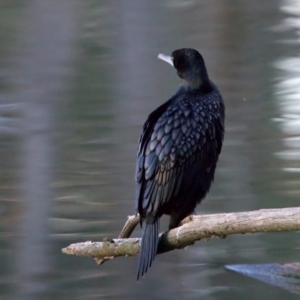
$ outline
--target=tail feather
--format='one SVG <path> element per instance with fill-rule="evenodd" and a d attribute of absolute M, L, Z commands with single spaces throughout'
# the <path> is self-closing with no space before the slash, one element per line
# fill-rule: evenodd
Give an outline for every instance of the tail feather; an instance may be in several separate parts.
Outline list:
<path fill-rule="evenodd" d="M 145 223 L 145 226 L 143 231 L 141 244 L 138 262 L 137 275 L 137 280 L 146 273 L 148 269 L 151 265 L 156 255 L 159 238 L 159 233 L 158 235 L 159 227 L 159 219 L 155 219 L 150 223 Z"/>

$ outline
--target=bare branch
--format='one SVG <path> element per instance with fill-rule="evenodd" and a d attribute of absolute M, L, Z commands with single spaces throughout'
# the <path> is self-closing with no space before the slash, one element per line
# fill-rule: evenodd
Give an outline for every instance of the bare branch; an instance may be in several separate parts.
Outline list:
<path fill-rule="evenodd" d="M 137 215 L 132 216 L 128 216 L 128 218 L 119 236 L 119 240 L 121 238 L 129 238 L 131 235 L 133 231 L 137 225 L 140 221 L 140 217 L 138 213 Z"/>
<path fill-rule="evenodd" d="M 237 234 L 265 232 L 293 231 L 300 230 L 300 206 L 294 208 L 272 209 L 263 209 L 258 211 L 204 215 L 193 215 L 184 219 L 181 226 L 160 235 L 160 239 L 158 249 L 158 253 L 167 252 L 176 249 L 180 249 L 192 244 L 201 239 L 209 239 L 213 237 L 219 237 L 223 238 L 228 235 Z M 89 242 L 72 244 L 67 247 L 62 249 L 62 252 L 68 254 L 94 258 L 99 263 L 120 256 L 136 256 L 139 252 L 139 238 L 130 238 L 126 239 L 121 239 L 105 240 L 102 242 Z M 138 222 L 137 217 L 133 217 L 131 221 L 129 217 L 129 224 L 134 228 Z M 132 232 L 133 229 L 128 229 L 125 224 L 120 236 L 124 233 L 124 229 L 126 227 L 125 232 Z"/>

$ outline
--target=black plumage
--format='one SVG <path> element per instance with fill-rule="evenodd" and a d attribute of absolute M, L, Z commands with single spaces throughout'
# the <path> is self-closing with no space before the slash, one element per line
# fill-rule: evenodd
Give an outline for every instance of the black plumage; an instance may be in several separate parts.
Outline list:
<path fill-rule="evenodd" d="M 173 65 L 182 81 L 181 86 L 173 97 L 150 114 L 143 128 L 139 143 L 136 171 L 136 211 L 141 215 L 141 226 L 144 225 L 137 272 L 137 279 L 144 274 L 151 265 L 156 254 L 159 238 L 159 219 L 164 214 L 170 215 L 169 229 L 177 227 L 182 219 L 193 212 L 196 206 L 205 196 L 209 190 L 214 177 L 216 165 L 222 146 L 224 131 L 224 104 L 220 92 L 208 76 L 204 61 L 200 53 L 193 49 L 181 49 L 173 52 L 171 57 L 160 55 L 158 57 Z"/>

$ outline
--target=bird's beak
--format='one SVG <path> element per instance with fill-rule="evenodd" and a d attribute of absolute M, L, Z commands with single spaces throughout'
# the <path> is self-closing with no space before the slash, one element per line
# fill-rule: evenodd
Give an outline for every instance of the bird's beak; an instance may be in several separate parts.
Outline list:
<path fill-rule="evenodd" d="M 170 56 L 165 55 L 163 54 L 159 54 L 158 57 L 158 59 L 160 59 L 170 64 L 174 67 L 173 62 L 173 58 Z"/>

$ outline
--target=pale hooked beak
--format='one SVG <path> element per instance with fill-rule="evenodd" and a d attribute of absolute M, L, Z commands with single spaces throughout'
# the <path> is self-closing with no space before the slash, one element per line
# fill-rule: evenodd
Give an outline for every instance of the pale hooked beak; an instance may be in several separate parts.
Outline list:
<path fill-rule="evenodd" d="M 165 55 L 163 54 L 159 54 L 158 57 L 158 59 L 160 59 L 170 64 L 174 67 L 173 62 L 173 58 L 170 56 Z"/>

